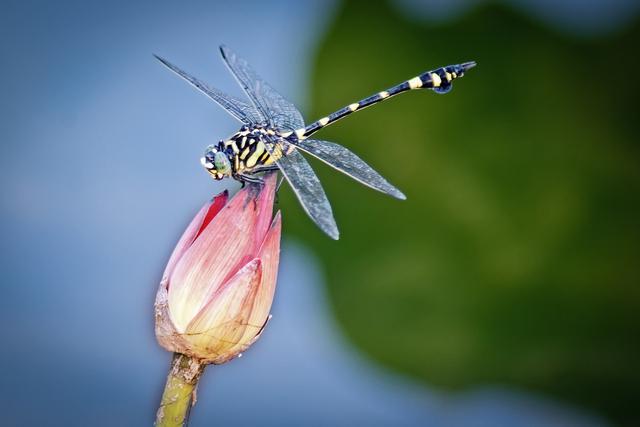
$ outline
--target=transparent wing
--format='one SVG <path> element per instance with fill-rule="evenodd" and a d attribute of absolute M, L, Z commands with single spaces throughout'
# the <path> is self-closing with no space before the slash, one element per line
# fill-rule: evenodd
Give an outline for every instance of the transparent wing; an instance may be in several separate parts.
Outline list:
<path fill-rule="evenodd" d="M 309 139 L 293 142 L 295 146 L 319 159 L 339 171 L 369 187 L 392 196 L 405 201 L 406 197 L 402 192 L 392 185 L 373 169 L 355 154 L 341 145 L 326 141 Z"/>
<path fill-rule="evenodd" d="M 266 117 L 274 128 L 281 131 L 293 131 L 297 129 L 304 128 L 304 121 L 302 115 L 294 105 L 283 97 L 257 74 L 248 63 L 247 61 L 237 56 L 233 51 L 222 45 L 220 49 L 225 62 L 257 109 Z"/>
<path fill-rule="evenodd" d="M 286 179 L 289 183 L 301 204 L 303 208 L 311 218 L 327 235 L 336 240 L 339 238 L 339 232 L 333 215 L 331 207 L 319 180 L 306 160 L 293 146 L 289 145 L 285 147 L 279 143 L 265 144 L 269 153 L 274 159 Z"/>
<path fill-rule="evenodd" d="M 288 131 L 293 131 L 306 127 L 302 116 L 298 109 L 292 104 L 280 97 L 283 102 L 280 102 L 269 111 L 272 118 L 272 122 L 275 129 L 285 132 Z M 272 88 L 270 98 L 273 99 L 273 94 L 278 94 Z"/>
<path fill-rule="evenodd" d="M 266 119 L 256 108 L 230 95 L 228 95 L 214 88 L 208 86 L 208 85 L 187 73 L 163 58 L 156 55 L 154 55 L 161 63 L 212 99 L 238 120 L 246 124 L 251 124 L 264 123 Z"/>

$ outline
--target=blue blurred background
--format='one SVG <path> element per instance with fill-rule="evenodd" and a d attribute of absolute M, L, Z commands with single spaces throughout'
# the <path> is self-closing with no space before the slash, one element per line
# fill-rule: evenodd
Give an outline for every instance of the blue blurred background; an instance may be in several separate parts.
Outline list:
<path fill-rule="evenodd" d="M 218 57 L 217 45 L 224 42 L 238 52 L 312 120 L 427 69 L 470 59 L 480 63 L 449 95 L 410 94 L 352 117 L 321 135 L 351 147 L 408 194 L 408 202 L 389 200 L 314 163 L 331 199 L 343 236 L 332 243 L 312 226 L 286 188 L 281 193 L 285 240 L 273 320 L 262 338 L 242 359 L 207 370 L 190 425 L 331 425 L 560 426 L 638 425 L 638 318 L 640 176 L 637 134 L 639 7 L 634 1 L 516 0 L 510 2 L 397 0 L 386 2 L 288 1 L 258 2 L 1 2 L 0 6 L 0 80 L 1 298 L 0 406 L 3 426 L 62 425 L 151 425 L 171 356 L 154 343 L 152 303 L 161 271 L 181 231 L 204 200 L 234 182 L 211 182 L 197 162 L 205 146 L 235 131 L 238 125 L 215 105 L 162 68 L 150 55 L 156 52 L 226 92 L 240 93 Z"/>

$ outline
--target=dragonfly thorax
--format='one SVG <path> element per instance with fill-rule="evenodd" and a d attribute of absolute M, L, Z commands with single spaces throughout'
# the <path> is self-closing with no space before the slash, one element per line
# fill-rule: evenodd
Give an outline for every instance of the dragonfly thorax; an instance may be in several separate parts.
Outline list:
<path fill-rule="evenodd" d="M 273 140 L 280 139 L 280 135 L 272 129 L 259 125 L 250 127 L 244 126 L 237 132 L 228 138 L 208 147 L 201 160 L 202 164 L 212 177 L 218 180 L 228 177 L 239 179 L 239 175 L 248 175 L 261 171 L 266 167 L 274 163 L 268 152 L 266 145 L 271 144 Z"/>

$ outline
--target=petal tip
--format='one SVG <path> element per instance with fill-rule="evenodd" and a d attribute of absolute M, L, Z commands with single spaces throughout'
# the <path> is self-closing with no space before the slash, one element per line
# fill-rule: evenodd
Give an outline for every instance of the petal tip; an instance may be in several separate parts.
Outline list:
<path fill-rule="evenodd" d="M 271 228 L 273 228 L 277 226 L 281 226 L 282 219 L 282 215 L 280 210 L 278 210 L 274 216 L 274 217 L 271 224 Z"/>
<path fill-rule="evenodd" d="M 226 189 L 221 192 L 215 195 L 210 199 L 211 203 L 216 203 L 214 202 L 218 199 L 224 199 L 225 201 L 227 200 L 229 196 L 229 192 L 228 189 Z"/>

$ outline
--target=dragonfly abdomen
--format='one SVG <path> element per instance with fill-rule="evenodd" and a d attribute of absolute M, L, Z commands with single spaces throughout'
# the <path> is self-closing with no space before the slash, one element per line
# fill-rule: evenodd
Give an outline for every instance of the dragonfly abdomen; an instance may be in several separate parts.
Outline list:
<path fill-rule="evenodd" d="M 416 89 L 431 89 L 438 93 L 445 93 L 449 92 L 455 79 L 462 77 L 467 70 L 475 66 L 475 62 L 469 62 L 461 64 L 452 65 L 423 73 L 397 85 L 344 107 L 337 111 L 310 124 L 304 128 L 296 130 L 295 134 L 298 139 L 304 139 L 321 129 L 339 120 L 356 111 L 358 111 L 385 100 L 404 92 Z"/>

